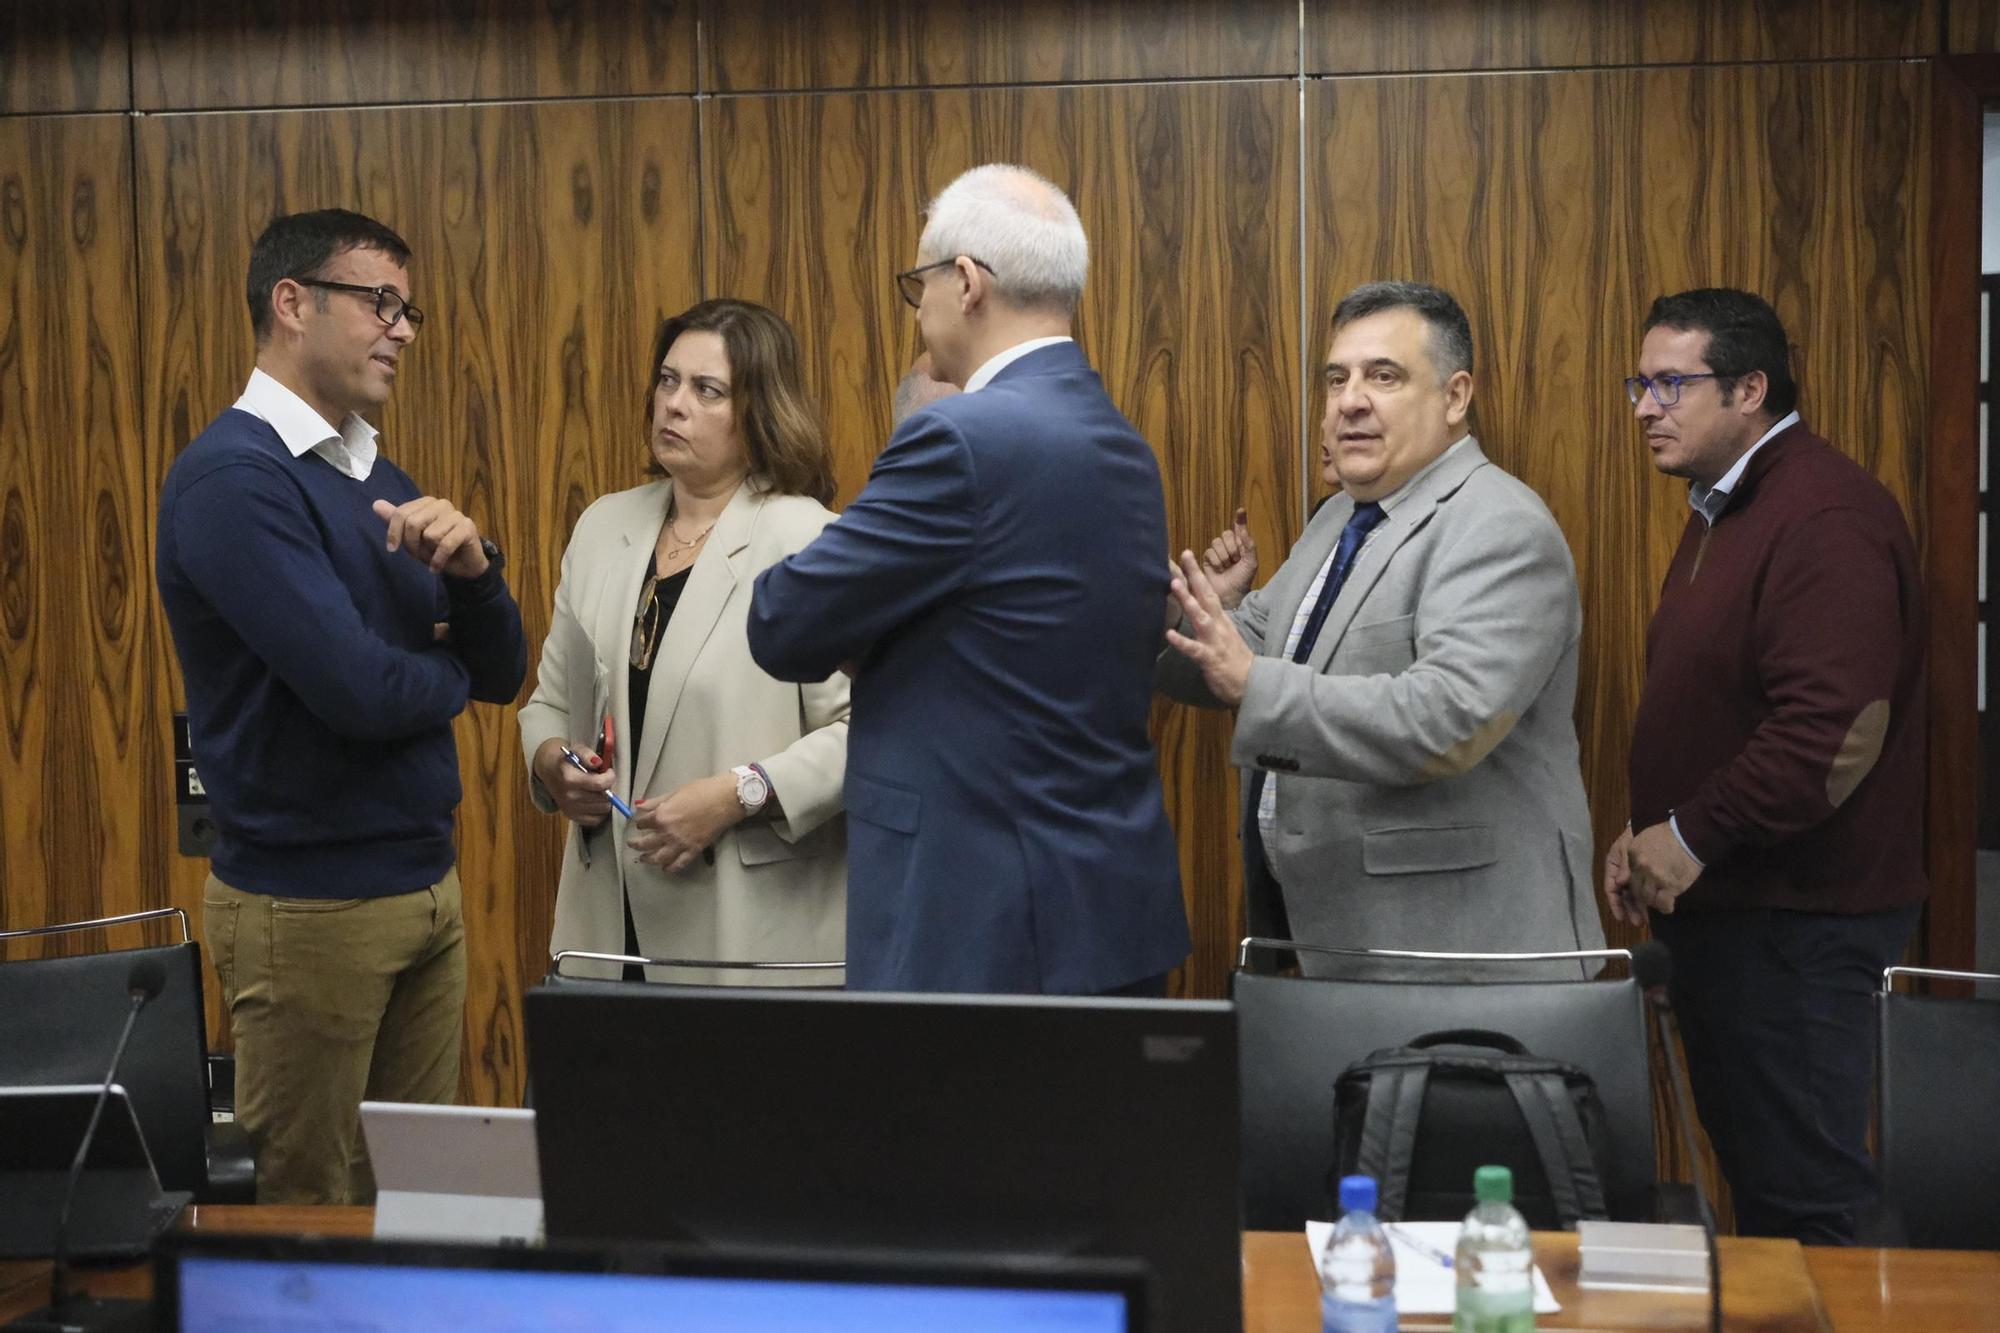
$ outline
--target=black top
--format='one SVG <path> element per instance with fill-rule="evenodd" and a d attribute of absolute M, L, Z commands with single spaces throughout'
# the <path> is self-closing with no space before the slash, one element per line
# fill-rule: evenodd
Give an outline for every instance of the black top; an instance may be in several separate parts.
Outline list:
<path fill-rule="evenodd" d="M 657 608 L 652 618 L 654 650 L 643 667 L 629 666 L 630 736 L 619 741 L 626 756 L 637 756 L 647 704 L 652 667 L 657 660 L 657 648 L 688 581 L 691 567 L 674 575 L 653 580 L 651 599 Z M 628 896 L 624 903 L 626 953 L 630 956 L 641 955 Z M 626 981 L 644 981 L 644 968 L 629 963 L 622 971 Z M 656 556 L 649 552 L 646 572 L 652 573 Z M 635 610 L 635 625 L 646 607 L 643 602 Z"/>
<path fill-rule="evenodd" d="M 691 567 L 674 575 L 658 579 L 653 583 L 652 600 L 657 606 L 654 621 L 654 650 L 645 667 L 629 667 L 630 738 L 619 738 L 626 757 L 637 755 L 647 706 L 652 667 L 657 660 L 657 645 L 662 639 L 691 573 Z M 635 620 L 645 609 L 643 602 L 635 611 Z M 650 573 L 654 556 L 648 555 L 648 569 Z"/>

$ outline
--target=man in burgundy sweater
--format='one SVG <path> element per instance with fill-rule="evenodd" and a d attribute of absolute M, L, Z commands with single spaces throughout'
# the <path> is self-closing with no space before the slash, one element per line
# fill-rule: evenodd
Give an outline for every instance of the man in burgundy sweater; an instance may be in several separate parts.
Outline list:
<path fill-rule="evenodd" d="M 1607 855 L 1605 891 L 1614 916 L 1652 929 L 1675 956 L 1674 994 L 1698 1110 L 1732 1188 L 1740 1233 L 1850 1243 L 1878 1194 L 1868 1148 L 1873 987 L 1908 941 L 1927 888 L 1921 845 L 1925 774 L 1924 599 L 1914 546 L 1898 503 L 1873 476 L 1801 423 L 1784 328 L 1767 302 L 1747 292 L 1707 288 L 1658 299 L 1647 318 L 1639 371 L 1626 385 L 1657 469 L 1688 480 L 1691 515 L 1648 631 L 1646 678 L 1630 747 L 1631 823 Z"/>

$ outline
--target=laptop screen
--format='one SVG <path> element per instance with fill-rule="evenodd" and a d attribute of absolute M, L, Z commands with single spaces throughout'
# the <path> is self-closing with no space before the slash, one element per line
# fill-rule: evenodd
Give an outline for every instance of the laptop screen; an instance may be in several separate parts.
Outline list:
<path fill-rule="evenodd" d="M 284 1327 L 288 1333 L 365 1329 L 373 1333 L 460 1328 L 505 1332 L 536 1329 L 663 1330 L 667 1333 L 996 1333 L 1129 1333 L 1134 1329 L 1126 1290 L 1033 1285 L 1032 1274 L 1018 1274 L 1009 1285 L 993 1285 L 990 1276 L 960 1284 L 934 1274 L 917 1281 L 882 1277 L 880 1273 L 854 1280 L 798 1276 L 670 1274 L 368 1262 L 365 1253 L 343 1261 L 186 1253 L 176 1261 L 171 1328 L 233 1331 Z"/>

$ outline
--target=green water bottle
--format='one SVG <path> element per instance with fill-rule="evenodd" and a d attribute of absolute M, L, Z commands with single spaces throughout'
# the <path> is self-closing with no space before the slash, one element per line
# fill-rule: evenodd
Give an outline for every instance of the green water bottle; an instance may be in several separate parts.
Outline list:
<path fill-rule="evenodd" d="M 1454 1262 L 1457 1284 L 1453 1333 L 1532 1333 L 1534 1324 L 1533 1251 L 1527 1222 L 1512 1204 L 1513 1186 L 1511 1171 L 1505 1166 L 1478 1167 L 1473 1181 L 1477 1204 L 1464 1220 Z"/>

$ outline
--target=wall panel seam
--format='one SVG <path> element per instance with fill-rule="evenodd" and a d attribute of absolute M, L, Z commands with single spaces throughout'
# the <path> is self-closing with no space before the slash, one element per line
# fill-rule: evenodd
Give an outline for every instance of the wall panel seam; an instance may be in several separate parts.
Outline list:
<path fill-rule="evenodd" d="M 1307 148 L 1306 125 L 1307 66 L 1306 45 L 1306 0 L 1298 0 L 1297 138 L 1296 185 L 1297 194 L 1296 245 L 1298 272 L 1298 399 L 1299 417 L 1297 450 L 1298 516 L 1301 535 L 1310 517 L 1312 485 L 1309 373 L 1310 357 L 1309 283 L 1306 243 L 1307 200 Z"/>
<path fill-rule="evenodd" d="M 1393 79 L 1456 79 L 1539 74 L 1640 73 L 1656 71 L 1735 70 L 1815 66 L 1929 64 L 1940 57 L 1933 55 L 1887 55 L 1883 56 L 1858 56 L 1771 58 L 1751 60 L 1571 65 L 1514 66 L 1487 68 L 1458 68 L 1429 70 L 1320 71 L 1304 74 L 1305 79 L 1323 82 Z"/>

